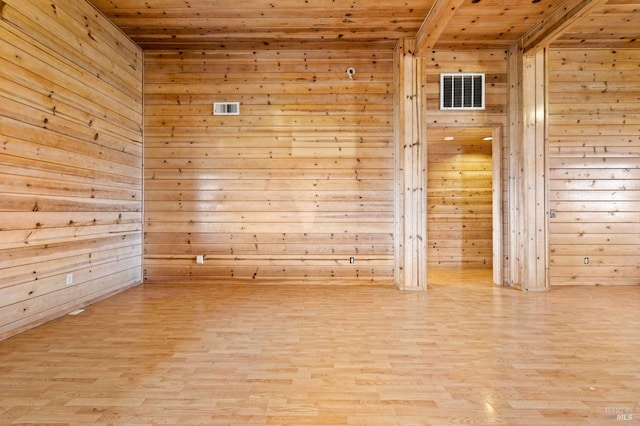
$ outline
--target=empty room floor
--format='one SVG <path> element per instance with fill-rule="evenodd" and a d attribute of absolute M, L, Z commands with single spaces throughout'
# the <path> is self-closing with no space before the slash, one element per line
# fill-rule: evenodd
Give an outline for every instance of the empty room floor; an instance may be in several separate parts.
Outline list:
<path fill-rule="evenodd" d="M 621 420 L 640 420 L 640 287 L 566 287 L 536 294 L 463 280 L 456 282 L 431 282 L 426 293 L 400 292 L 389 286 L 337 286 L 217 284 L 145 284 L 91 306 L 81 313 L 64 317 L 0 343 L 0 424 L 177 424 L 397 425 L 502 424 L 506 425 L 619 424 Z"/>

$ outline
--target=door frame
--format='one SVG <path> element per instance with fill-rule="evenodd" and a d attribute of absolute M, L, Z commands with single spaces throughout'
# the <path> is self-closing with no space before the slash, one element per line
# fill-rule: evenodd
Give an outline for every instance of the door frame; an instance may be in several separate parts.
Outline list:
<path fill-rule="evenodd" d="M 429 142 L 429 128 L 437 128 L 441 129 L 446 128 L 450 129 L 453 135 L 457 129 L 484 129 L 491 132 L 492 142 L 492 279 L 494 284 L 500 286 L 504 285 L 504 251 L 503 230 L 504 226 L 503 207 L 503 160 L 502 156 L 504 140 L 503 124 L 469 125 L 432 125 L 427 126 L 427 146 Z M 428 155 L 428 150 L 425 150 L 425 155 Z M 424 212 L 428 217 L 428 211 Z"/>

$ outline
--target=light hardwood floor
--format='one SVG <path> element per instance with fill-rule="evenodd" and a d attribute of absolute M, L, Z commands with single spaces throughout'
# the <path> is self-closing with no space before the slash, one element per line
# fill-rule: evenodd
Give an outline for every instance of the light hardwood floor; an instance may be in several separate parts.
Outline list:
<path fill-rule="evenodd" d="M 528 294 L 515 289 L 493 287 L 485 274 L 473 272 L 447 276 L 433 273 L 427 293 L 400 292 L 390 287 L 220 284 L 146 284 L 89 307 L 80 315 L 68 316 L 0 343 L 0 424 L 139 424 L 444 425 L 461 423 L 487 425 L 625 424 L 622 415 L 632 423 L 640 420 L 640 287 L 561 287 L 549 293 Z"/>

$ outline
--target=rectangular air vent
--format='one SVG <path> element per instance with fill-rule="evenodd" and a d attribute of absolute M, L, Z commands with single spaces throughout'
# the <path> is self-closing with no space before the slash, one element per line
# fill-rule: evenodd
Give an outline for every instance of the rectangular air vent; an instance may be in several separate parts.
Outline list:
<path fill-rule="evenodd" d="M 240 102 L 214 102 L 214 115 L 239 115 L 239 110 Z"/>
<path fill-rule="evenodd" d="M 458 73 L 454 74 L 440 74 L 440 109 L 455 109 L 457 110 L 470 109 L 476 110 L 485 108 L 484 96 L 485 92 L 484 87 L 485 75 L 480 73 Z"/>

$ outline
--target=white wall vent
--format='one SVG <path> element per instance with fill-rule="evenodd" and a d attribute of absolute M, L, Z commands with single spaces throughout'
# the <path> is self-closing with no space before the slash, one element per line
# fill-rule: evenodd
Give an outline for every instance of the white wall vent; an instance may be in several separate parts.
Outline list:
<path fill-rule="evenodd" d="M 485 75 L 482 73 L 458 73 L 454 74 L 440 74 L 440 110 L 464 110 L 468 109 L 475 110 L 481 110 L 485 108 Z"/>
<path fill-rule="evenodd" d="M 240 111 L 240 102 L 215 102 L 213 110 L 214 115 L 239 115 Z"/>

